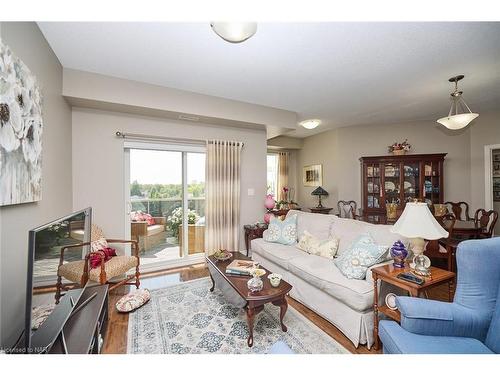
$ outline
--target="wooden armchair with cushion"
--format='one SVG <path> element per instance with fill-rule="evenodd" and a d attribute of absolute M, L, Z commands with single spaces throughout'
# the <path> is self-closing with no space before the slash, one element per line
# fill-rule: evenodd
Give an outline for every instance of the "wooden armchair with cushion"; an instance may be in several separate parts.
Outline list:
<path fill-rule="evenodd" d="M 104 236 L 102 230 L 98 227 L 92 224 L 91 235 L 91 242 L 87 242 L 63 247 L 61 250 L 57 276 L 58 274 L 55 299 L 57 304 L 59 302 L 62 292 L 70 289 L 70 285 L 79 287 L 83 287 L 89 280 L 102 284 L 110 284 L 109 291 L 122 285 L 135 285 L 138 289 L 140 285 L 140 277 L 139 266 L 140 262 L 137 241 L 133 240 L 107 239 Z M 99 251 L 92 251 L 85 256 L 85 259 L 69 262 L 64 262 L 64 252 L 79 249 L 80 252 L 82 247 L 95 245 L 97 242 L 104 243 L 110 244 L 117 243 L 125 244 L 130 243 L 132 247 L 132 256 L 118 255 L 110 258 L 108 261 L 104 261 L 105 257 L 104 253 Z M 90 259 L 93 254 L 101 258 L 100 265 L 96 268 L 91 269 L 90 264 Z M 125 274 L 124 278 L 116 282 L 112 282 L 109 280 Z M 135 268 L 135 273 L 132 275 L 126 275 L 127 271 Z M 63 284 L 63 278 L 73 283 L 70 284 Z M 130 282 L 133 278 L 136 281 Z"/>

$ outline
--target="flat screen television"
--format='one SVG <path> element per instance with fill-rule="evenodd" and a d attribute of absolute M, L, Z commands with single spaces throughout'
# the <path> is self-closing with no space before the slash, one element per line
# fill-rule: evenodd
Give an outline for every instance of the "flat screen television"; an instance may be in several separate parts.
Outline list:
<path fill-rule="evenodd" d="M 47 351 L 57 338 L 82 293 L 73 294 L 73 298 L 67 298 L 63 296 L 56 305 L 55 295 L 57 276 L 61 253 L 61 249 L 67 246 L 85 243 L 90 241 L 91 223 L 91 208 L 89 207 L 53 221 L 29 231 L 29 243 L 28 264 L 25 315 L 24 343 L 23 347 L 27 353 L 38 353 Z M 84 259 L 89 250 L 87 245 L 75 248 L 69 249 L 64 252 L 64 262 L 77 261 Z"/>

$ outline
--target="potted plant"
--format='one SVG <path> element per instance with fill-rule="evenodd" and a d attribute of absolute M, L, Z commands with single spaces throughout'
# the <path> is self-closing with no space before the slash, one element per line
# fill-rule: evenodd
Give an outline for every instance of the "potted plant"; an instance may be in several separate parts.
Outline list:
<path fill-rule="evenodd" d="M 388 151 L 393 154 L 396 155 L 403 155 L 411 149 L 411 145 L 408 142 L 406 138 L 402 143 L 400 143 L 396 142 L 389 146 L 388 147 Z"/>

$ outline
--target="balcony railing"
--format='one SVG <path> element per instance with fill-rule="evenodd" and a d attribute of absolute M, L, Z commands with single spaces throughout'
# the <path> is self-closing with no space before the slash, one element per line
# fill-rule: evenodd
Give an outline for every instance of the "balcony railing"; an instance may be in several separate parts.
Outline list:
<path fill-rule="evenodd" d="M 132 211 L 142 211 L 152 215 L 154 217 L 169 217 L 175 209 L 182 206 L 182 198 L 137 198 L 131 198 L 131 205 Z M 205 217 L 205 197 L 190 197 L 188 200 L 188 209 L 195 211 L 200 217 Z"/>

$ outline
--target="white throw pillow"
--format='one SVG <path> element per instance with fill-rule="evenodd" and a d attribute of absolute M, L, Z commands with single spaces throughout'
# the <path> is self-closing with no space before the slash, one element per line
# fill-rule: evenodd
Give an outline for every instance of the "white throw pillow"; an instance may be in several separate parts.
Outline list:
<path fill-rule="evenodd" d="M 339 244 L 339 239 L 332 237 L 326 240 L 321 240 L 317 238 L 305 230 L 303 234 L 299 239 L 297 246 L 297 248 L 306 252 L 310 254 L 332 259 L 334 258 L 337 252 Z"/>

